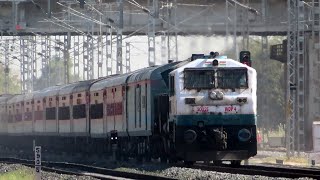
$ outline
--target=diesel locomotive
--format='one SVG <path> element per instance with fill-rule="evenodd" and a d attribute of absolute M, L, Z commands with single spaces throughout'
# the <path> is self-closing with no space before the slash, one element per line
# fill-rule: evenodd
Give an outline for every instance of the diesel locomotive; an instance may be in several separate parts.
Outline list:
<path fill-rule="evenodd" d="M 256 91 L 257 87 L 256 72 L 249 64 L 230 59 L 213 52 L 208 55 L 198 54 L 185 61 L 150 67 L 119 75 L 114 75 L 94 80 L 83 81 L 65 85 L 51 87 L 31 93 L 22 95 L 1 95 L 0 100 L 0 146 L 23 148 L 32 150 L 33 140 L 46 151 L 65 151 L 104 154 L 108 154 L 115 150 L 118 158 L 126 157 L 147 158 L 145 159 L 160 158 L 164 161 L 170 160 L 174 161 L 183 160 L 186 164 L 191 164 L 196 161 L 212 161 L 216 162 L 229 161 L 235 165 L 240 165 L 241 160 L 247 159 L 257 154 L 256 127 L 256 108 L 257 102 Z"/>

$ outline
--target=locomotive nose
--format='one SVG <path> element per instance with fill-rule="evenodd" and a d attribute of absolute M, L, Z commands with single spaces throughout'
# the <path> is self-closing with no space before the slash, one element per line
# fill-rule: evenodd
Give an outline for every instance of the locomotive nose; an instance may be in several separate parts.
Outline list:
<path fill-rule="evenodd" d="M 197 133 L 193 130 L 190 129 L 184 132 L 184 138 L 185 142 L 189 144 L 193 143 L 196 139 L 197 137 Z"/>

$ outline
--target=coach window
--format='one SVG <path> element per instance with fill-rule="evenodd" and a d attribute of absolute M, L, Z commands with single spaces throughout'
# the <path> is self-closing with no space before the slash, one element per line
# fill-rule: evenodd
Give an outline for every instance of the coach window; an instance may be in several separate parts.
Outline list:
<path fill-rule="evenodd" d="M 90 110 L 90 115 L 91 119 L 99 119 L 103 118 L 103 104 L 101 103 L 99 104 L 92 104 Z"/>
<path fill-rule="evenodd" d="M 46 120 L 55 120 L 56 118 L 56 108 L 54 107 L 50 108 L 46 108 Z"/>
<path fill-rule="evenodd" d="M 78 105 L 80 104 L 73 106 L 73 118 L 76 119 L 86 118 L 86 106 L 87 105 L 83 104 Z"/>
<path fill-rule="evenodd" d="M 59 107 L 59 120 L 69 120 L 70 118 L 70 109 L 67 105 L 67 107 Z"/>
<path fill-rule="evenodd" d="M 81 99 L 77 99 L 77 103 L 78 105 L 81 104 L 82 100 L 81 102 Z"/>

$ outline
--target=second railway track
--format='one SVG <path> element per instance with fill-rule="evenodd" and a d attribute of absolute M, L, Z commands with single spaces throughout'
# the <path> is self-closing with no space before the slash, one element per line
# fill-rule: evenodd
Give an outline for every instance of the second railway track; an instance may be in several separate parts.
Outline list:
<path fill-rule="evenodd" d="M 202 170 L 213 171 L 228 173 L 236 174 L 253 175 L 257 175 L 271 177 L 295 178 L 300 178 L 305 177 L 317 179 L 320 179 L 320 169 L 310 168 L 288 167 L 281 167 L 261 165 L 244 165 L 236 168 L 227 166 L 226 165 L 220 166 L 215 166 L 200 164 L 198 163 L 193 166 L 193 168 L 197 168 Z"/>
<path fill-rule="evenodd" d="M 158 176 L 128 172 L 114 170 L 100 167 L 96 167 L 82 164 L 69 163 L 65 162 L 54 162 L 44 161 L 42 162 L 42 166 L 41 168 L 46 171 L 67 174 L 85 176 L 89 176 L 100 179 L 110 179 L 114 180 L 123 179 L 121 180 L 128 179 L 138 179 L 145 180 L 149 179 L 160 180 L 175 180 L 175 178 L 166 177 Z M 31 167 L 34 167 L 34 162 L 35 161 L 31 160 L 12 158 L 0 158 L 0 162 L 5 163 L 11 164 L 13 163 L 20 164 Z"/>
<path fill-rule="evenodd" d="M 225 165 L 217 166 L 209 165 L 200 163 L 196 163 L 195 165 L 189 168 L 204 170 L 207 171 L 213 171 L 225 173 L 258 176 L 274 177 L 293 178 L 300 178 L 304 177 L 316 179 L 320 179 L 320 170 L 313 168 L 284 167 L 265 165 L 244 165 L 236 168 Z M 42 169 L 46 171 L 59 173 L 64 174 L 68 174 L 84 176 L 89 176 L 94 177 L 100 179 L 148 179 L 171 180 L 176 178 L 151 175 L 128 172 L 120 171 L 104 168 L 81 164 L 61 162 L 42 161 Z M 30 167 L 34 167 L 34 162 L 35 161 L 31 160 L 12 158 L 0 158 L 0 162 L 7 163 L 13 163 L 25 165 Z M 178 164 L 172 166 L 185 167 Z"/>

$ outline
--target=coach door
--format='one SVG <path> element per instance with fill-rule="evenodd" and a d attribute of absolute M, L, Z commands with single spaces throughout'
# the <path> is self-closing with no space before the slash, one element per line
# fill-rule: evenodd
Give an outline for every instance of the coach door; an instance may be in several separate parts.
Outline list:
<path fill-rule="evenodd" d="M 141 127 L 141 87 L 139 84 L 136 86 L 135 93 L 135 128 L 138 129 Z"/>
<path fill-rule="evenodd" d="M 162 94 L 157 96 L 156 96 L 154 100 L 155 110 L 155 121 L 156 123 L 155 132 L 161 133 L 159 134 L 163 133 L 163 129 L 164 125 L 168 123 L 169 107 L 169 96 L 166 94 Z"/>

